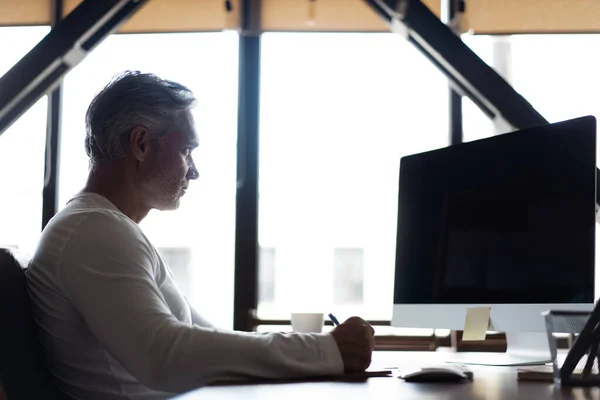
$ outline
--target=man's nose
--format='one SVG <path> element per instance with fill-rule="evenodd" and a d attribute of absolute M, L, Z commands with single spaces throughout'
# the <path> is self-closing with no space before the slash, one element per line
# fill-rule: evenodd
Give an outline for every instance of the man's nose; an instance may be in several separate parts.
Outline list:
<path fill-rule="evenodd" d="M 193 167 L 188 170 L 187 178 L 190 180 L 195 180 L 199 178 L 199 173 L 195 167 Z"/>
<path fill-rule="evenodd" d="M 188 170 L 187 177 L 190 180 L 195 180 L 199 178 L 199 173 L 196 167 L 194 162 L 192 161 Z"/>

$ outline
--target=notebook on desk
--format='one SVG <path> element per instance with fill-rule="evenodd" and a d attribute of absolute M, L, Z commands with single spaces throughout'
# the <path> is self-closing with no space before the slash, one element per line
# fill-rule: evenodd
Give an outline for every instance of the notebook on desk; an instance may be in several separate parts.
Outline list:
<path fill-rule="evenodd" d="M 208 386 L 221 386 L 265 384 L 290 383 L 319 382 L 364 382 L 370 378 L 381 377 L 392 377 L 392 370 L 368 370 L 364 372 L 346 373 L 336 376 L 321 376 L 287 379 L 260 379 L 242 378 L 233 380 L 220 381 L 212 383 Z"/>
<path fill-rule="evenodd" d="M 554 371 L 552 365 L 548 364 L 549 365 L 529 366 L 525 367 L 521 367 L 517 369 L 517 379 L 521 381 L 533 381 L 554 382 Z"/>

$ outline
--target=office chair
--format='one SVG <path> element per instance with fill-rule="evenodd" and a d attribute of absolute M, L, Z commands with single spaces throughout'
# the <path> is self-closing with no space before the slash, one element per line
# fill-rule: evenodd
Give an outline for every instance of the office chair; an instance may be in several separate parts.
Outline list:
<path fill-rule="evenodd" d="M 25 271 L 27 267 L 17 260 L 10 249 L 0 248 L 0 381 L 9 400 L 29 399 L 40 399 L 57 400 L 58 398 L 52 385 L 40 343 L 37 336 L 29 304 Z"/>

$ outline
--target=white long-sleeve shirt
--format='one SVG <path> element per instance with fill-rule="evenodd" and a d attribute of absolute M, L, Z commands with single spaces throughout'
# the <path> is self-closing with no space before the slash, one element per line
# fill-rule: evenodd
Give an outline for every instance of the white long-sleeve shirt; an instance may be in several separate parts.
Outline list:
<path fill-rule="evenodd" d="M 177 288 L 169 269 L 137 224 L 122 213 L 107 199 L 97 194 L 85 193 L 75 197 L 50 222 L 44 231 L 27 273 L 34 316 L 56 385 L 67 398 L 115 400 L 130 399 L 162 399 L 216 380 L 254 377 L 267 378 L 287 378 L 314 375 L 334 375 L 343 373 L 343 363 L 334 338 L 329 334 L 270 334 L 248 333 L 216 329 L 194 310 Z"/>

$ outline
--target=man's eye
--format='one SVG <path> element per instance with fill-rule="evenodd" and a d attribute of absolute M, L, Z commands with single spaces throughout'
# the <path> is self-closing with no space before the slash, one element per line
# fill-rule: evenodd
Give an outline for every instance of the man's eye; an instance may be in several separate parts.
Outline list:
<path fill-rule="evenodd" d="M 184 154 L 184 156 L 188 157 L 191 153 L 192 149 L 189 147 L 188 147 L 184 149 L 182 153 Z"/>

